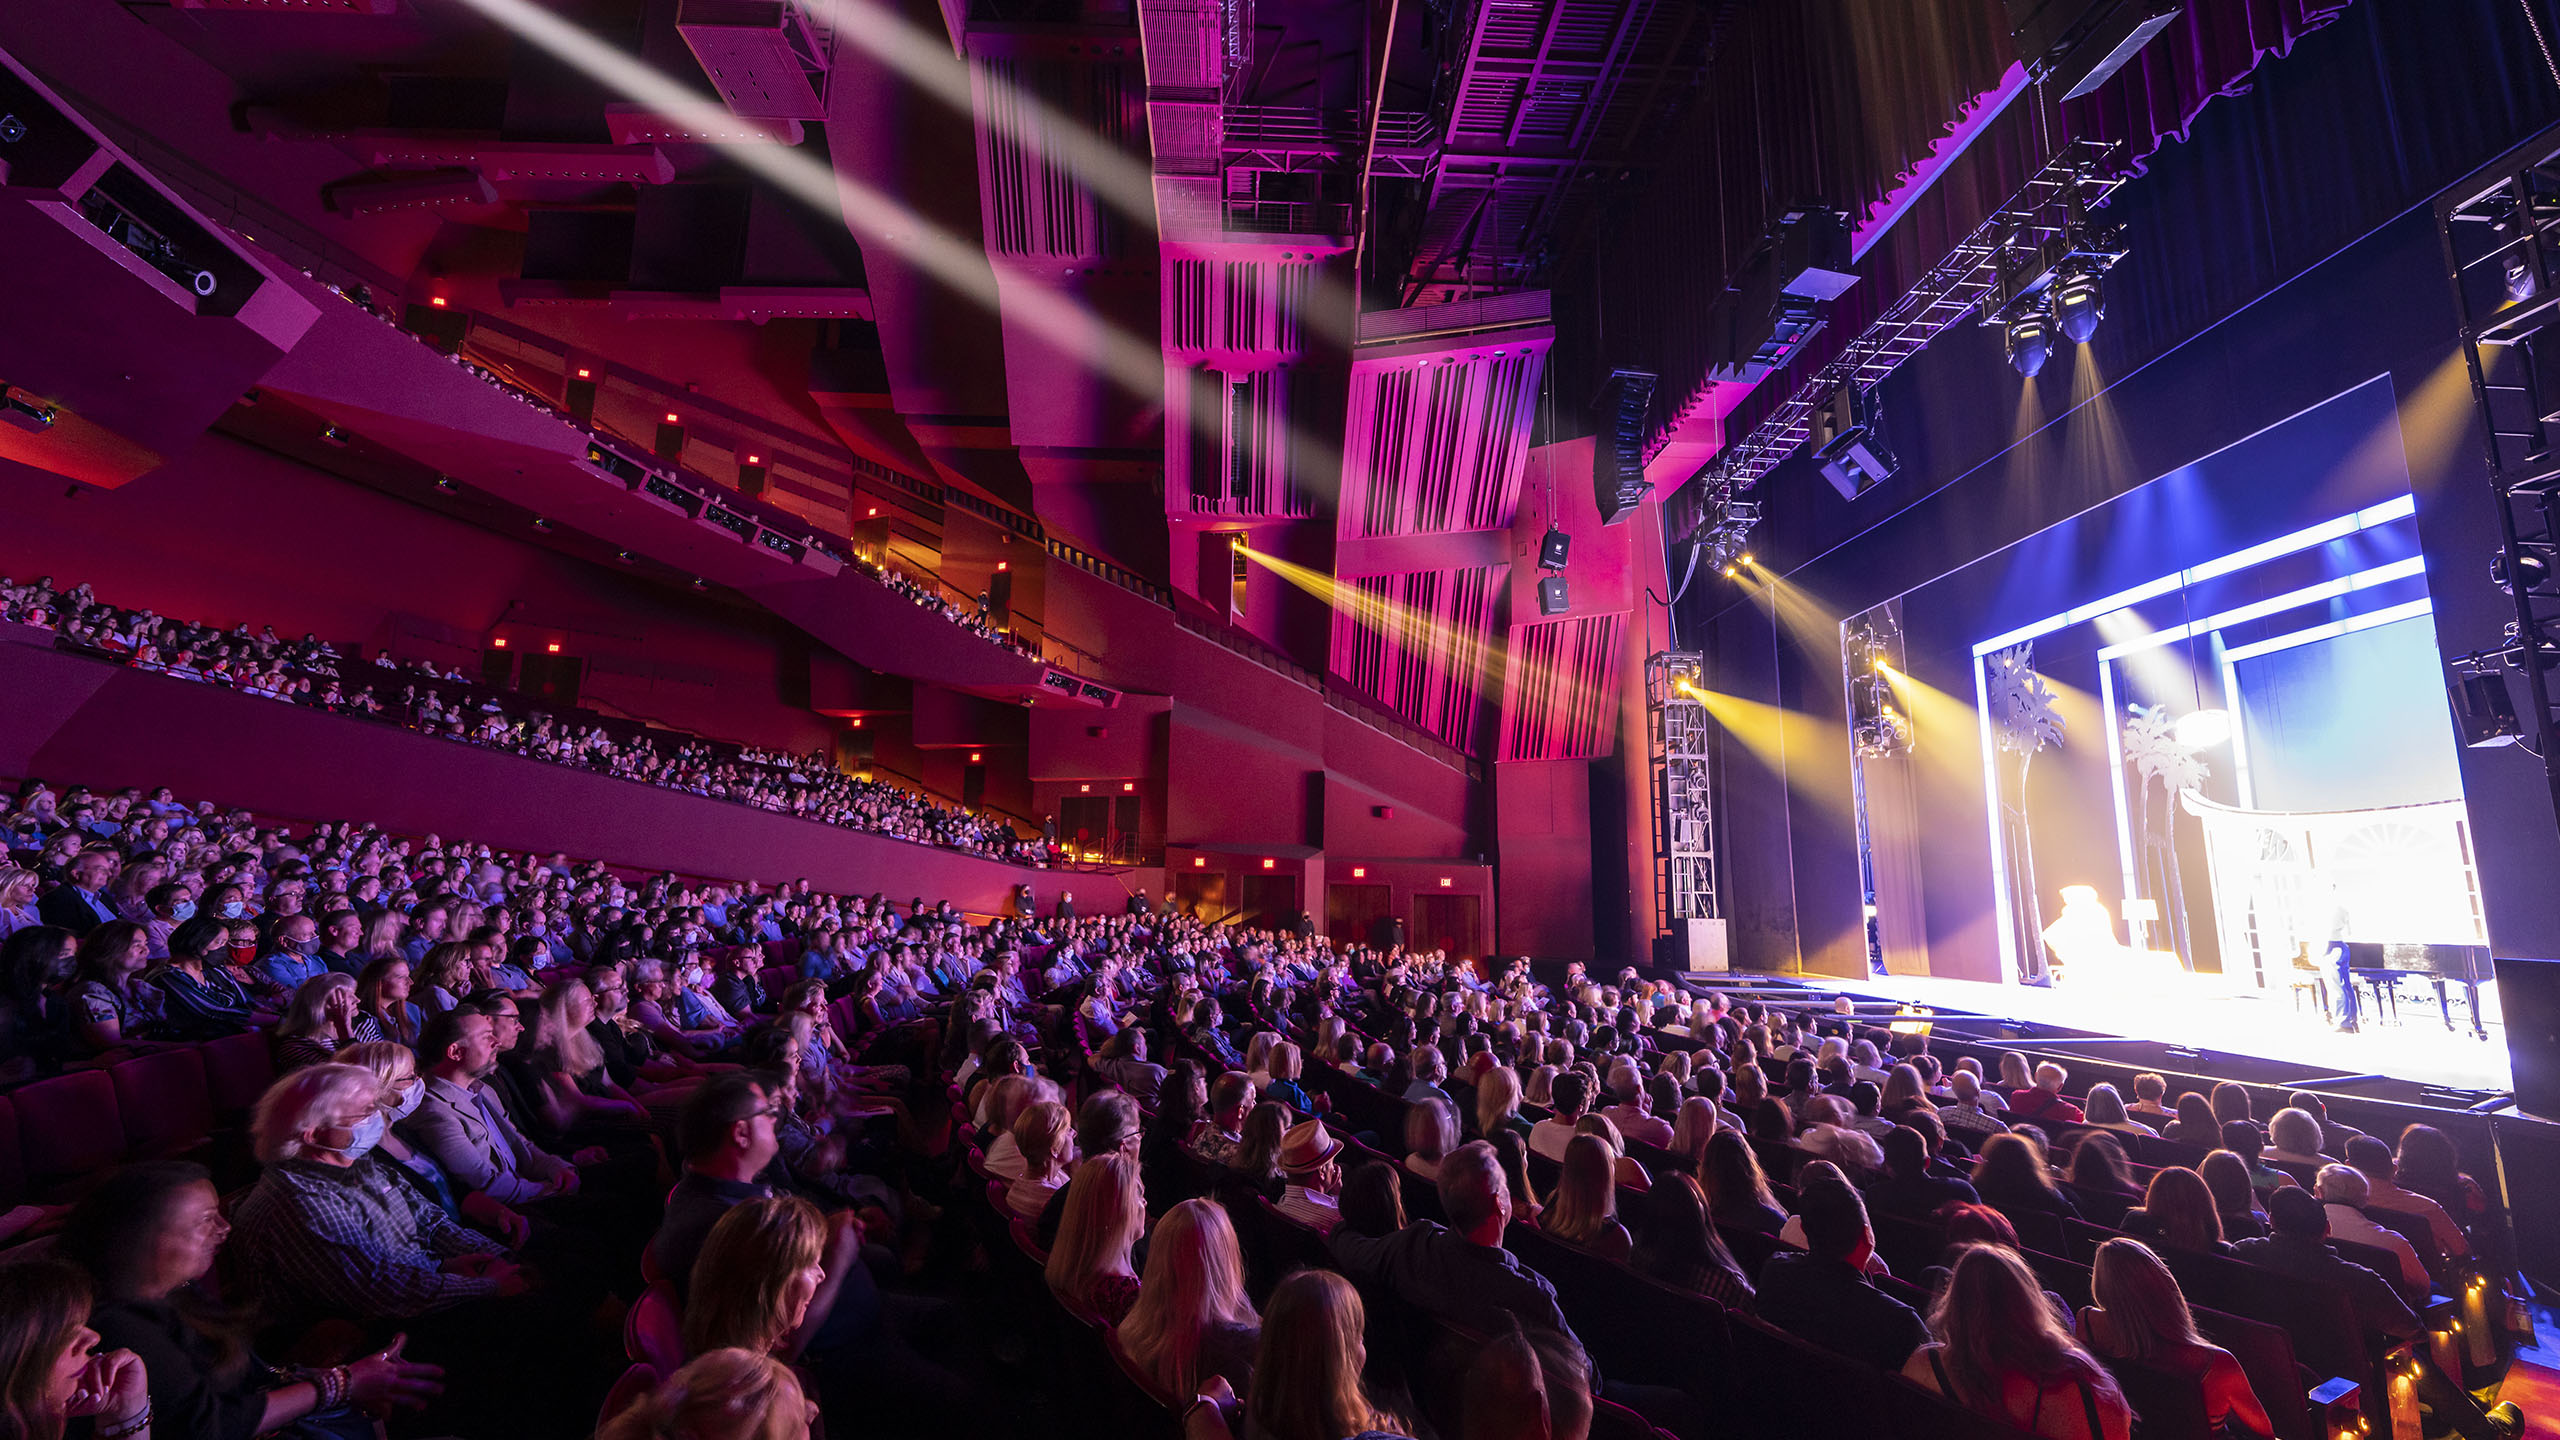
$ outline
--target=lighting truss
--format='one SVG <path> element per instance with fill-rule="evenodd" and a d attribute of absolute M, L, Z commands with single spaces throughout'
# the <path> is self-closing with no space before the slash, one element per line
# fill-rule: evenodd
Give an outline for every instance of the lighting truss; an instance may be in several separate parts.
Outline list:
<path fill-rule="evenodd" d="M 1749 490 L 1809 438 L 1814 410 L 1844 384 L 1869 391 L 1944 331 L 1976 312 L 1990 313 L 2016 298 L 2021 259 L 2056 246 L 2068 250 L 2073 223 L 2107 198 L 2122 180 L 2102 165 L 2112 145 L 2080 139 L 2063 147 L 1876 319 L 1741 438 L 1733 439 L 1683 488 L 1674 521 L 1675 538 L 1690 538 L 1730 496 Z"/>
<path fill-rule="evenodd" d="M 1756 502 L 1729 495 L 1723 498 L 1717 512 L 1704 520 L 1697 537 L 1700 563 L 1715 571 L 1730 572 L 1747 553 L 1749 534 L 1760 518 L 1760 505 Z"/>
<path fill-rule="evenodd" d="M 2560 805 L 2560 644 L 2560 597 L 2551 584 L 2551 559 L 2560 549 L 2560 362 L 2560 126 L 2543 131 L 2445 192 L 2436 203 L 2436 216 L 2475 403 L 2487 440 L 2488 474 L 2500 523 L 2500 544 L 2491 558 L 2490 578 L 2509 593 L 2514 609 L 2499 646 L 2454 661 L 2457 677 L 2500 677 L 2510 669 L 2524 677 L 2530 703 L 2515 706 L 2535 736 L 2556 810 Z"/>
<path fill-rule="evenodd" d="M 1673 935 L 1676 922 L 1722 918 L 1714 875 L 1712 741 L 1709 715 L 1704 703 L 1704 659 L 1694 652 L 1659 652 L 1647 658 L 1646 677 L 1650 768 L 1654 802 L 1655 935 Z"/>

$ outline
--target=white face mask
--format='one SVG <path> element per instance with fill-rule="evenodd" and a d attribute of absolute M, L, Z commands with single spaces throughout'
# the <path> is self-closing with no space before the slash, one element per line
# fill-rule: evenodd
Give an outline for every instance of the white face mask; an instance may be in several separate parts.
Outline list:
<path fill-rule="evenodd" d="M 388 1117 L 391 1122 L 396 1123 L 406 1119 L 418 1109 L 424 1098 L 424 1080 L 413 1077 L 399 1099 L 395 1103 Z"/>

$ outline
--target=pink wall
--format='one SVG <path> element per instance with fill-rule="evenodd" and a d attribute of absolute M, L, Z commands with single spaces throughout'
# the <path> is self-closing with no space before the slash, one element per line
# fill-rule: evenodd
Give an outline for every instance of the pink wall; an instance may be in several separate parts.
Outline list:
<path fill-rule="evenodd" d="M 258 625 L 376 647 L 391 641 L 401 615 L 424 621 L 453 644 L 416 637 L 393 648 L 475 672 L 480 637 L 502 624 L 516 647 L 554 639 L 589 663 L 586 697 L 601 707 L 715 736 L 804 752 L 827 742 L 833 723 L 778 699 L 785 659 L 772 618 L 722 609 L 411 505 L 213 433 L 153 472 L 113 491 L 67 490 L 62 479 L 0 461 L 0 572 L 94 582 L 102 598 L 178 617 Z"/>
<path fill-rule="evenodd" d="M 1591 819 L 1589 805 L 1589 761 L 1522 761 L 1496 765 L 1493 770 L 1500 834 L 1497 946 L 1501 952 L 1560 958 L 1594 959 Z"/>
<path fill-rule="evenodd" d="M 1112 877 L 1054 875 L 610 778 L 72 656 L 0 638 L 0 691 L 13 697 L 0 711 L 0 773 L 101 786 L 170 784 L 181 796 L 304 818 L 360 817 L 405 832 L 468 838 L 512 850 L 557 851 L 645 869 L 771 881 L 805 876 L 827 890 L 945 898 L 982 913 L 1004 906 L 1014 885 L 1028 880 L 1044 900 L 1068 883 L 1101 897 L 1116 887 Z"/>

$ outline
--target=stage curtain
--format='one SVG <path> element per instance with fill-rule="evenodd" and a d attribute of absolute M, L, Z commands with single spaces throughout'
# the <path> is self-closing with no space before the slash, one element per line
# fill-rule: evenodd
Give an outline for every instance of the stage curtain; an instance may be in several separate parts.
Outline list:
<path fill-rule="evenodd" d="M 2075 136 L 2123 143 L 2122 161 L 2137 175 L 2146 171 L 2150 157 L 2167 143 L 2186 140 L 2191 125 L 2215 98 L 2248 93 L 2252 74 L 2265 59 L 2287 55 L 2300 38 L 2335 21 L 2351 0 L 2188 0 L 2182 13 L 2095 92 L 2064 107 L 2070 130 Z"/>

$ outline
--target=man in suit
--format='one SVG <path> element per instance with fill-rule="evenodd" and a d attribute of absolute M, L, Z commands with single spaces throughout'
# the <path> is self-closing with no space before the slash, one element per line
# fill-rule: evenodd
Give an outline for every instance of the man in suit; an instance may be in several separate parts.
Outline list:
<path fill-rule="evenodd" d="M 426 1026 L 419 1049 L 426 1066 L 426 1094 L 417 1109 L 397 1127 L 405 1140 L 428 1153 L 460 1188 L 483 1191 L 503 1204 L 518 1206 L 576 1193 L 580 1182 L 576 1167 L 530 1143 L 507 1117 L 501 1105 L 479 1083 L 498 1063 L 494 1024 L 491 1017 L 458 1009 L 437 1014 Z"/>
<path fill-rule="evenodd" d="M 120 919 L 104 895 L 118 868 L 117 858 L 110 849 L 94 848 L 83 851 L 69 866 L 69 882 L 46 894 L 37 905 L 41 923 L 62 928 L 82 938 L 100 925 Z"/>

